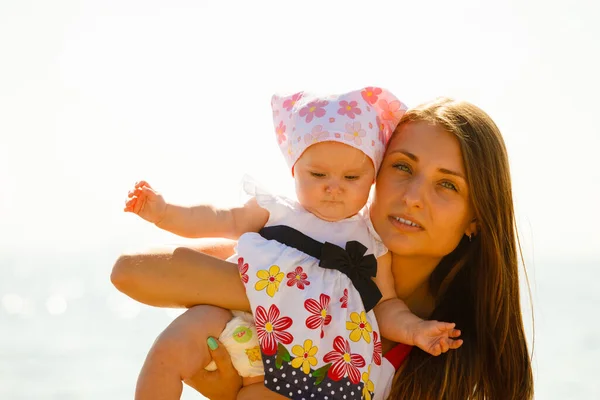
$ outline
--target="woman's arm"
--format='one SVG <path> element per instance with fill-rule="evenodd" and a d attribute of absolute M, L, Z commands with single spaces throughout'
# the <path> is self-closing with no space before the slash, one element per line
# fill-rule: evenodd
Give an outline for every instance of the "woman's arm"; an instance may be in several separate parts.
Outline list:
<path fill-rule="evenodd" d="M 189 307 L 200 304 L 210 304 L 230 309 L 249 311 L 250 307 L 236 265 L 185 247 L 165 248 L 138 254 L 122 255 L 115 263 L 110 279 L 117 289 L 136 300 L 149 305 L 161 307 Z M 200 244 L 194 248 L 224 258 L 232 254 L 234 241 L 218 240 L 214 239 Z"/>

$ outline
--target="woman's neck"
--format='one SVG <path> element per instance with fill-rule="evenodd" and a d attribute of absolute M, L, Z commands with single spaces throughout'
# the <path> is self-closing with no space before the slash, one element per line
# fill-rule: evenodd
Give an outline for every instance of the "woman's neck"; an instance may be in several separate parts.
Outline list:
<path fill-rule="evenodd" d="M 396 295 L 405 302 L 412 312 L 422 318 L 427 318 L 432 311 L 435 305 L 435 300 L 431 294 L 429 286 L 429 279 L 431 274 L 441 260 L 441 258 L 422 257 L 405 257 L 392 253 L 392 271 L 394 276 Z"/>

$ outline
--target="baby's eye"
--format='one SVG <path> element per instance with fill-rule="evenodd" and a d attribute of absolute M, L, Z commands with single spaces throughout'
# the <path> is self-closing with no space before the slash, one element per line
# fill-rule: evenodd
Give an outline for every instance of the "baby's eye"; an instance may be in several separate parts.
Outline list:
<path fill-rule="evenodd" d="M 454 191 L 458 191 L 456 187 L 452 182 L 446 181 L 444 182 L 443 182 L 440 184 L 444 187 Z"/>
<path fill-rule="evenodd" d="M 321 173 L 313 172 L 309 173 L 314 177 L 319 178 L 325 177 L 325 174 Z"/>
<path fill-rule="evenodd" d="M 409 167 L 407 164 L 401 163 L 396 163 L 398 164 L 394 164 L 393 167 L 401 171 L 403 171 L 409 173 L 411 172 Z"/>
<path fill-rule="evenodd" d="M 356 180 L 360 178 L 360 176 L 356 175 L 349 175 L 344 177 L 346 178 L 344 179 L 351 180 Z"/>

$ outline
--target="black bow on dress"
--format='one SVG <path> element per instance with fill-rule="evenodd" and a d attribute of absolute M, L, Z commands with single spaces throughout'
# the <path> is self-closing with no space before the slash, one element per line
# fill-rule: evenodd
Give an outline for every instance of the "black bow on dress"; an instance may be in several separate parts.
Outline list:
<path fill-rule="evenodd" d="M 373 254 L 365 255 L 367 249 L 364 245 L 357 241 L 348 241 L 345 249 L 326 241 L 322 246 L 319 266 L 324 268 L 337 270 L 348 276 L 359 293 L 363 302 L 364 307 L 367 312 L 374 308 L 382 296 L 376 284 L 371 278 L 375 277 L 377 272 L 377 260 Z"/>
<path fill-rule="evenodd" d="M 357 241 L 347 241 L 345 249 L 329 242 L 321 243 L 288 226 L 280 225 L 261 228 L 259 234 L 268 240 L 275 240 L 281 243 L 294 248 L 320 260 L 319 267 L 338 270 L 348 276 L 361 297 L 364 307 L 367 312 L 374 308 L 382 296 L 376 284 L 371 278 L 376 276 L 377 270 L 377 260 L 373 254 L 365 256 L 367 249 L 364 245 Z"/>

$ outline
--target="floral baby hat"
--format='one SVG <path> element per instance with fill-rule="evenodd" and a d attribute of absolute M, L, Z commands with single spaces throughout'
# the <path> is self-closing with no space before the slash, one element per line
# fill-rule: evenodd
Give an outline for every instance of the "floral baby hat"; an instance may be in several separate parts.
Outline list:
<path fill-rule="evenodd" d="M 286 96 L 274 95 L 271 101 L 276 137 L 281 150 L 288 165 L 291 170 L 306 148 L 316 143 L 327 141 L 334 141 L 349 145 L 361 151 L 371 159 L 377 173 L 382 160 L 386 146 L 394 130 L 407 109 L 406 105 L 396 98 L 391 92 L 379 87 L 364 87 L 366 88 L 345 93 L 320 96 L 305 92 L 300 92 Z"/>

